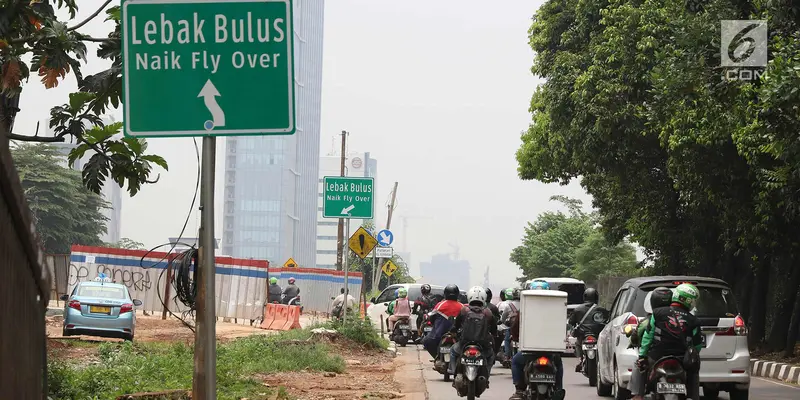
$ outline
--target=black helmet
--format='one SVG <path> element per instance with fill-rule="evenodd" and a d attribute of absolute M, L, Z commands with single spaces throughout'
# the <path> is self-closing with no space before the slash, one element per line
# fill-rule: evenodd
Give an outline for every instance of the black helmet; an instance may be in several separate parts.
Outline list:
<path fill-rule="evenodd" d="M 673 291 L 668 288 L 664 287 L 658 287 L 651 292 L 650 304 L 652 309 L 655 310 L 656 308 L 669 306 L 672 302 Z"/>
<path fill-rule="evenodd" d="M 489 303 L 492 299 L 492 291 L 487 287 L 486 289 L 485 287 L 486 299 L 486 303 Z"/>
<path fill-rule="evenodd" d="M 505 289 L 504 289 L 500 291 L 500 297 L 501 301 L 506 301 L 507 299 L 505 293 Z"/>
<path fill-rule="evenodd" d="M 513 300 L 520 300 L 520 289 L 518 288 L 514 288 L 513 293 Z"/>
<path fill-rule="evenodd" d="M 449 284 L 445 287 L 444 291 L 444 295 L 446 300 L 457 300 L 459 299 L 460 291 L 457 285 L 453 284 Z"/>
<path fill-rule="evenodd" d="M 431 286 L 428 284 L 423 284 L 420 290 L 423 295 L 427 295 L 430 294 L 431 290 Z"/>
<path fill-rule="evenodd" d="M 590 302 L 596 304 L 599 302 L 599 295 L 596 289 L 592 288 L 586 288 L 583 294 L 583 298 L 584 302 Z"/>

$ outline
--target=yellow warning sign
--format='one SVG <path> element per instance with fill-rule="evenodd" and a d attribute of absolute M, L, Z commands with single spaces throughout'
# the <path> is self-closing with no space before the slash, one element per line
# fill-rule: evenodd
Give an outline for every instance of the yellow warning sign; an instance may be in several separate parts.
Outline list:
<path fill-rule="evenodd" d="M 382 271 L 389 277 L 391 277 L 394 272 L 398 269 L 398 266 L 390 259 L 386 261 L 382 267 Z"/>
<path fill-rule="evenodd" d="M 286 268 L 296 268 L 297 266 L 296 262 L 291 257 L 284 263 L 283 267 Z"/>
<path fill-rule="evenodd" d="M 377 240 L 366 230 L 362 227 L 358 227 L 360 228 L 349 238 L 348 243 L 349 248 L 354 252 L 362 259 L 366 258 L 369 253 L 374 249 L 377 244 Z"/>

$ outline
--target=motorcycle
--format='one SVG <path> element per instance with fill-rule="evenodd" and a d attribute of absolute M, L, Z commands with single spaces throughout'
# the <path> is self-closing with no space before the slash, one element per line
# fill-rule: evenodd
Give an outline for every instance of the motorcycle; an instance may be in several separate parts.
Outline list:
<path fill-rule="evenodd" d="M 583 365 L 582 374 L 588 378 L 590 387 L 595 387 L 597 384 L 597 361 L 596 352 L 597 338 L 593 335 L 586 335 L 581 345 L 582 352 L 581 363 Z"/>
<path fill-rule="evenodd" d="M 390 336 L 390 339 L 400 346 L 405 347 L 409 340 L 413 340 L 409 317 L 399 317 L 394 326 L 393 331 Z"/>
<path fill-rule="evenodd" d="M 597 337 L 604 327 L 609 314 L 609 311 L 602 307 L 595 306 L 582 318 L 570 333 L 571 336 L 583 337 L 583 341 L 577 341 L 575 346 L 580 345 L 580 353 L 575 352 L 581 356 L 576 371 L 580 372 L 589 379 L 589 385 L 594 388 L 597 384 L 597 368 L 598 364 L 597 355 Z"/>
<path fill-rule="evenodd" d="M 287 305 L 294 306 L 298 306 L 300 307 L 300 311 L 302 314 L 303 310 L 303 306 L 301 302 L 300 296 L 299 295 L 295 297 L 288 300 Z"/>
<path fill-rule="evenodd" d="M 652 394 L 652 400 L 683 400 L 687 399 L 687 389 L 686 385 L 687 379 L 687 375 L 680 358 L 672 356 L 668 356 L 660 359 L 654 364 L 649 373 L 647 392 Z"/>
<path fill-rule="evenodd" d="M 468 400 L 473 400 L 484 392 L 488 386 L 488 372 L 484 355 L 481 346 L 476 343 L 465 343 L 460 359 L 456 366 L 453 386 L 457 389 L 457 394 L 461 397 L 467 397 Z"/>
<path fill-rule="evenodd" d="M 534 354 L 534 357 L 526 365 L 524 370 L 526 385 L 526 389 L 524 395 L 524 400 L 543 400 L 548 399 L 559 400 L 563 400 L 564 391 L 557 391 L 556 386 L 556 381 L 557 367 L 553 360 L 552 356 L 545 354 Z"/>
<path fill-rule="evenodd" d="M 452 347 L 457 342 L 454 334 L 447 332 L 442 338 L 439 345 L 439 349 L 436 357 L 434 361 L 434 369 L 444 376 L 444 382 L 450 382 L 450 374 L 448 373 L 448 369 L 450 361 L 450 351 Z"/>
<path fill-rule="evenodd" d="M 432 332 L 433 328 L 432 324 L 430 322 L 427 314 L 424 314 L 423 320 L 420 326 L 421 332 L 419 339 L 420 344 L 422 340 L 425 336 L 426 336 Z"/>

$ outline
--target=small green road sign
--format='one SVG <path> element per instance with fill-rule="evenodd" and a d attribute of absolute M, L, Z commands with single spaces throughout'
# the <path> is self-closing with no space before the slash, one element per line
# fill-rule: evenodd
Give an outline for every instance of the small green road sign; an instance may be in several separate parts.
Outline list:
<path fill-rule="evenodd" d="M 329 176 L 324 178 L 323 183 L 324 187 L 323 194 L 323 218 L 369 219 L 373 218 L 374 179 L 370 177 L 336 177 Z"/>
<path fill-rule="evenodd" d="M 124 132 L 127 136 L 153 137 L 248 135 L 287 135 L 295 132 L 292 0 L 122 0 L 124 104 Z"/>

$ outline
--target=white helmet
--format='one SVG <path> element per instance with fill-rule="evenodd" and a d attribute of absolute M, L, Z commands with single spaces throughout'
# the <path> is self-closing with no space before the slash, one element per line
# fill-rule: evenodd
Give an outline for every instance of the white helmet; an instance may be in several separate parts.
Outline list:
<path fill-rule="evenodd" d="M 474 286 L 467 291 L 466 294 L 468 301 L 468 305 L 473 305 L 473 302 L 479 303 L 480 307 L 485 305 L 487 296 L 485 291 L 482 287 L 478 286 Z"/>

